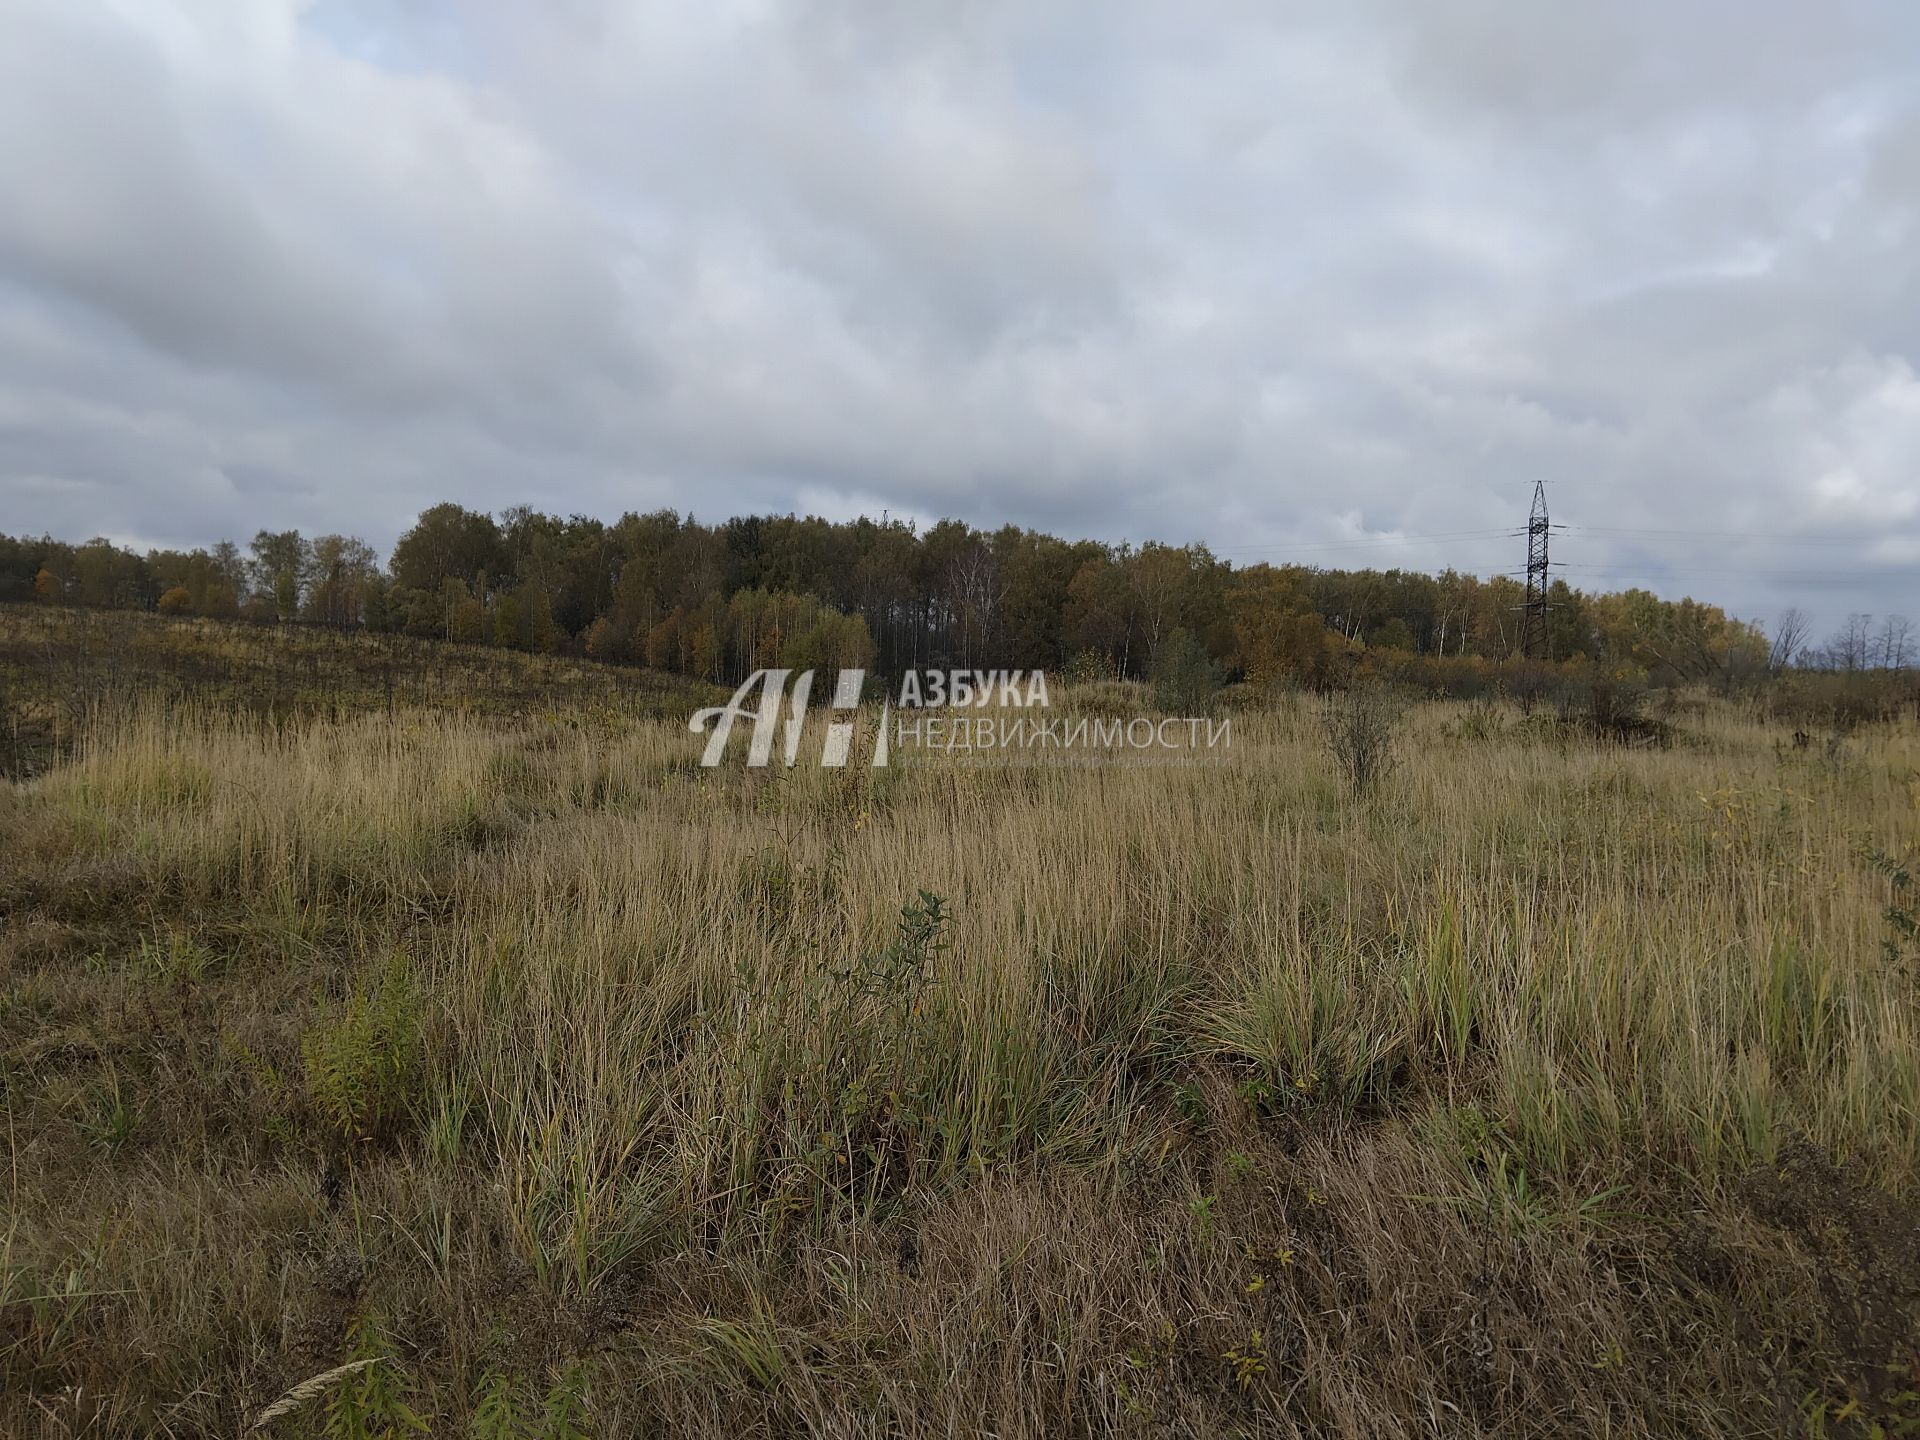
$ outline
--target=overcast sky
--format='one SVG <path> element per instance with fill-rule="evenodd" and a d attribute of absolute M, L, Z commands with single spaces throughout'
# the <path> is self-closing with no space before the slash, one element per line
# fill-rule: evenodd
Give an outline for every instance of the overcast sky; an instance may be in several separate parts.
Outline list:
<path fill-rule="evenodd" d="M 1796 601 L 1830 624 L 1850 609 L 1920 611 L 1920 14 L 1907 0 L 1622 0 L 1576 6 L 1517 0 L 1331 0 L 1327 4 L 890 0 L 626 5 L 492 0 L 0 0 L 0 530 L 187 546 L 268 527 L 357 533 L 383 547 L 435 500 L 603 515 L 668 506 L 711 520 L 756 510 L 1010 521 L 1080 537 L 1208 541 L 1229 559 L 1511 570 L 1524 543 L 1495 533 L 1523 522 L 1535 478 L 1546 477 L 1567 579 L 1591 589 L 1642 583 L 1765 619 Z"/>

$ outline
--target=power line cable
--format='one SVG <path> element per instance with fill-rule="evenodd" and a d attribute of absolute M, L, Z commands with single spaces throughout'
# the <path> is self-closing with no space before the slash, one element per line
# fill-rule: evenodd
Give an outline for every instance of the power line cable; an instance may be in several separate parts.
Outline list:
<path fill-rule="evenodd" d="M 1505 529 L 1455 532 L 1405 536 L 1380 536 L 1359 540 L 1293 543 L 1281 540 L 1208 547 L 1216 553 L 1261 551 L 1266 552 L 1292 552 L 1382 548 L 1402 545 L 1509 539 L 1525 534 L 1524 529 Z"/>
<path fill-rule="evenodd" d="M 1679 580 L 1711 575 L 1724 575 L 1809 581 L 1876 579 L 1899 573 L 1898 567 L 1878 569 L 1862 567 L 1844 571 L 1824 571 L 1743 567 L 1709 567 L 1695 566 L 1652 568 L 1628 564 L 1618 565 L 1595 562 L 1555 562 L 1555 568 L 1586 571 L 1594 575 L 1616 578 L 1668 579 Z M 1497 573 L 1508 575 L 1524 574 L 1518 570 L 1506 570 Z"/>
<path fill-rule="evenodd" d="M 1702 530 L 1638 528 L 1555 524 L 1555 530 L 1602 536 L 1642 536 L 1717 541 L 1730 540 L 1752 540 L 1788 544 L 1862 546 L 1871 542 L 1863 537 L 1832 537 L 1806 536 L 1767 532 L 1729 532 Z"/>

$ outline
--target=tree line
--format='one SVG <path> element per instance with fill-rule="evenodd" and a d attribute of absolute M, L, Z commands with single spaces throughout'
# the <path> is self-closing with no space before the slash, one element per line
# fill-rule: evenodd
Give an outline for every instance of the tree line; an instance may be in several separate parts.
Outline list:
<path fill-rule="evenodd" d="M 139 553 L 97 537 L 82 544 L 0 535 L 0 598 L 278 623 L 297 621 L 636 663 L 733 684 L 759 666 L 994 667 L 1062 671 L 1082 677 L 1146 678 L 1175 658 L 1254 682 L 1322 683 L 1358 665 L 1394 662 L 1444 686 L 1447 672 L 1514 661 L 1524 588 L 1508 576 L 1262 564 L 1234 567 L 1202 545 L 1112 545 L 1007 526 L 989 532 L 949 519 L 923 529 L 902 521 L 753 515 L 710 526 L 668 510 L 604 521 L 515 507 L 495 516 L 446 502 L 423 511 L 384 565 L 373 547 L 353 536 L 260 530 L 249 544 Z M 1702 601 L 1668 601 L 1641 589 L 1590 594 L 1555 580 L 1549 596 L 1549 660 L 1630 666 L 1657 679 L 1745 678 L 1799 665 L 1843 669 L 1905 669 L 1914 650 L 1907 620 L 1855 615 L 1825 644 L 1809 644 L 1805 618 L 1788 610 L 1768 632 Z"/>

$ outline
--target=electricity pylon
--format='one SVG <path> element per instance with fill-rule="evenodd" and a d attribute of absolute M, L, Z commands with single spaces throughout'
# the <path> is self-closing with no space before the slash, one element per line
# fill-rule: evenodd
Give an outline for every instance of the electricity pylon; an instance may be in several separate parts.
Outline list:
<path fill-rule="evenodd" d="M 1528 540 L 1527 576 L 1520 649 L 1522 656 L 1531 659 L 1547 659 L 1549 646 L 1548 625 L 1548 552 L 1549 520 L 1543 480 L 1537 480 L 1527 532 Z"/>

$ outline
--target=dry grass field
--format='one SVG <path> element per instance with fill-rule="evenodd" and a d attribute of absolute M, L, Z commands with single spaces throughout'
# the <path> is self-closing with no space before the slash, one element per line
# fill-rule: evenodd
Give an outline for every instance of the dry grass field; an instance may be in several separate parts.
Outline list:
<path fill-rule="evenodd" d="M 219 688 L 246 667 L 207 650 L 294 643 L 206 626 L 148 642 L 204 657 L 192 681 L 49 720 L 22 641 L 9 675 L 57 746 L 0 791 L 0 1083 L 7 1150 L 0 1215 L 0 1434 L 173 1435 L 268 1435 L 1903 1435 L 1920 1427 L 1920 954 L 1911 871 L 1920 852 L 1920 731 L 1910 719 L 1799 747 L 1749 705 L 1681 696 L 1665 749 L 1599 744 L 1504 706 L 1427 702 L 1408 713 L 1387 779 L 1357 800 L 1333 767 L 1312 696 L 1237 708 L 1224 764 L 1158 768 L 1017 768 L 911 756 L 885 769 L 701 770 L 684 715 L 705 698 L 606 669 L 507 705 L 543 661 L 499 656 L 439 694 L 352 680 L 346 639 L 297 705 L 241 706 Z"/>

